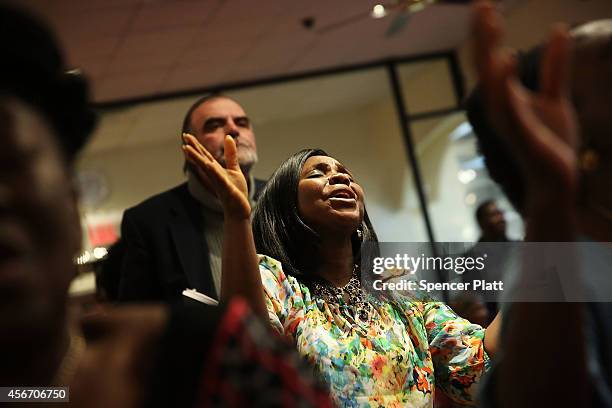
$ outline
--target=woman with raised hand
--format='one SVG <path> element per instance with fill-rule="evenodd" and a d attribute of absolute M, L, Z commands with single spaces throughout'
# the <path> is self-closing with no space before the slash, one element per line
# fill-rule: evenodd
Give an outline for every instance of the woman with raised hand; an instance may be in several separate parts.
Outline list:
<path fill-rule="evenodd" d="M 364 292 L 360 276 L 361 247 L 364 242 L 377 246 L 377 238 L 365 208 L 363 190 L 347 167 L 321 150 L 307 149 L 294 154 L 279 167 L 268 182 L 253 213 L 252 229 L 245 181 L 235 159 L 235 141 L 228 135 L 225 141 L 226 169 L 220 166 L 192 135 L 185 134 L 183 147 L 187 159 L 198 169 L 199 175 L 212 183 L 223 205 L 225 236 L 223 254 L 222 303 L 236 296 L 243 296 L 255 311 L 277 332 L 291 341 L 300 353 L 312 363 L 321 377 L 329 384 L 334 401 L 341 406 L 432 406 L 437 386 L 461 404 L 471 402 L 475 386 L 488 365 L 489 359 L 485 350 L 493 352 L 496 344 L 498 321 L 486 330 L 459 317 L 445 304 L 434 302 L 416 302 L 398 298 L 376 298 Z"/>

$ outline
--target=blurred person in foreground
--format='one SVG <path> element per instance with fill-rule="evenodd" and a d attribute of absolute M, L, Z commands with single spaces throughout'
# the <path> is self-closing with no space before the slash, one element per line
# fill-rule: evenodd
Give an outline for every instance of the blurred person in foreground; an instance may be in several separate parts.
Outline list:
<path fill-rule="evenodd" d="M 582 25 L 569 32 L 561 26 L 555 28 L 546 47 L 533 50 L 518 60 L 500 46 L 503 30 L 500 17 L 490 2 L 480 1 L 475 4 L 474 30 L 475 60 L 480 80 L 479 87 L 468 104 L 468 113 L 491 176 L 500 184 L 515 207 L 528 219 L 526 241 L 537 242 L 612 241 L 612 159 L 612 20 L 601 20 Z M 485 388 L 486 406 L 612 406 L 612 355 L 608 347 L 612 342 L 612 308 L 610 303 L 540 303 L 513 303 L 507 307 L 499 362 Z M 602 288 L 593 284 L 596 271 L 586 266 L 589 258 L 578 258 L 573 273 L 568 276 L 573 290 L 586 287 L 595 294 Z M 599 249 L 599 255 L 607 256 L 609 248 L 595 243 L 591 246 Z M 526 370 L 525 366 L 534 354 L 534 348 L 538 350 L 536 359 Z"/>
<path fill-rule="evenodd" d="M 72 258 L 80 251 L 81 229 L 71 177 L 75 157 L 94 127 L 95 119 L 87 101 L 87 88 L 83 78 L 65 72 L 64 62 L 51 33 L 43 24 L 22 11 L 0 4 L 0 50 L 3 56 L 0 66 L 0 294 L 0 385 L 6 387 L 47 386 L 68 386 L 71 405 L 92 407 L 189 406 L 329 406 L 327 396 L 302 368 L 299 357 L 267 332 L 249 311 L 245 303 L 238 300 L 222 307 L 169 308 L 164 306 L 106 308 L 84 319 L 76 316 L 68 306 L 68 287 L 77 272 Z"/>

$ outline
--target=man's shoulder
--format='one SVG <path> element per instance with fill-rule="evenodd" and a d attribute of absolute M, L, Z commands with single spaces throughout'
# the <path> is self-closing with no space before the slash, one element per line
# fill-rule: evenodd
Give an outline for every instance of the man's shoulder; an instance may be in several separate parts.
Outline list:
<path fill-rule="evenodd" d="M 170 208 L 176 207 L 182 202 L 186 200 L 192 199 L 188 191 L 186 182 L 181 184 L 163 192 L 154 195 L 148 198 L 136 205 L 125 210 L 124 216 L 136 216 L 139 214 L 147 214 L 153 212 L 159 213 L 167 210 Z"/>

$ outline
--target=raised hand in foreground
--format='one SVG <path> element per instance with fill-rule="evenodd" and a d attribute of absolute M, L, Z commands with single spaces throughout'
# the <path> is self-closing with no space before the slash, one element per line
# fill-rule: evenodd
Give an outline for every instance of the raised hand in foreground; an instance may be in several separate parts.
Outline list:
<path fill-rule="evenodd" d="M 530 197 L 552 194 L 565 200 L 573 201 L 578 182 L 577 150 L 579 146 L 579 135 L 574 111 L 569 98 L 569 60 L 571 40 L 564 26 L 555 26 L 545 50 L 539 71 L 540 85 L 539 91 L 533 92 L 525 88 L 516 77 L 516 60 L 509 51 L 501 48 L 500 44 L 503 34 L 502 22 L 493 5 L 487 1 L 479 1 L 475 3 L 473 27 L 474 60 L 489 118 L 497 133 L 510 148 L 523 173 L 528 193 Z"/>
<path fill-rule="evenodd" d="M 579 180 L 578 160 L 579 136 L 577 123 L 568 90 L 570 39 L 565 29 L 558 27 L 554 30 L 540 64 L 539 91 L 531 92 L 520 83 L 516 75 L 516 63 L 514 57 L 500 47 L 500 40 L 503 34 L 501 21 L 492 4 L 487 1 L 477 1 L 474 7 L 473 35 L 475 61 L 488 118 L 501 142 L 506 144 L 521 169 L 526 189 L 524 214 L 528 219 L 526 241 L 574 241 L 576 234 L 576 198 Z M 589 406 L 590 388 L 583 329 L 583 309 L 581 303 L 517 303 L 507 306 L 511 311 L 506 315 L 501 348 L 503 359 L 498 365 L 496 379 L 488 384 L 494 390 L 485 390 L 485 395 L 493 398 L 488 404 L 501 407 L 534 406 L 541 407 L 576 406 Z M 581 283 L 579 269 L 575 265 L 572 253 L 563 253 L 565 266 L 572 273 L 566 277 L 576 289 Z M 563 380 L 558 374 L 560 366 L 566 372 L 572 372 L 572 385 L 567 392 L 553 392 Z M 532 369 L 525 369 L 525 358 L 537 351 L 537 365 Z M 538 259 L 539 254 L 527 247 L 522 253 L 530 260 Z M 521 278 L 528 276 L 524 268 Z"/>

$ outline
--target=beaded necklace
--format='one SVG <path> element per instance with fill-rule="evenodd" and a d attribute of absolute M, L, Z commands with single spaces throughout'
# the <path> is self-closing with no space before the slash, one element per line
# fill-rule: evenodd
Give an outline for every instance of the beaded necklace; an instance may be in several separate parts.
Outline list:
<path fill-rule="evenodd" d="M 324 280 L 315 280 L 313 283 L 313 295 L 318 298 L 322 299 L 330 305 L 346 306 L 352 317 L 356 322 L 367 323 L 373 307 L 365 298 L 357 271 L 359 269 L 356 263 L 353 268 L 352 275 L 348 283 L 341 287 L 336 287 Z"/>

